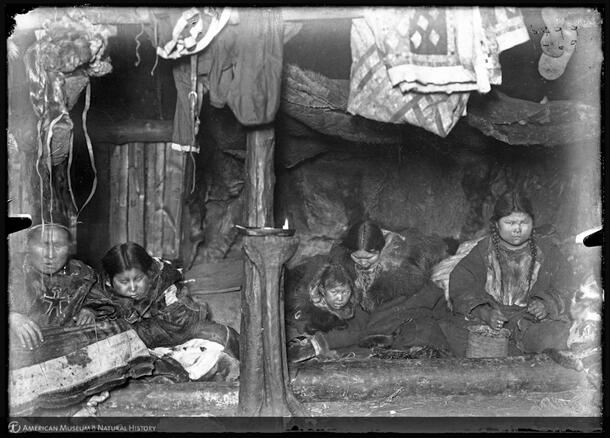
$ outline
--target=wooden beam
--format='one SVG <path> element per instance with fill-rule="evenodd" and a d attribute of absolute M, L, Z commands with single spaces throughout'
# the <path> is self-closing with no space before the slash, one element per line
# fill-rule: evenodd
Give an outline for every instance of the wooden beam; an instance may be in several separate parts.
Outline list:
<path fill-rule="evenodd" d="M 599 145 L 601 133 L 601 109 L 572 100 L 550 101 L 544 104 L 510 97 L 500 92 L 496 91 L 484 96 L 472 96 L 468 108 L 467 120 L 469 125 L 492 137 L 511 145 L 538 145 L 551 147 L 563 145 L 580 145 L 584 143 Z"/>
<path fill-rule="evenodd" d="M 363 13 L 362 8 L 352 7 L 286 7 L 282 9 L 282 16 L 284 21 L 298 21 L 321 20 L 352 19 L 363 17 Z"/>
<path fill-rule="evenodd" d="M 70 10 L 77 9 L 84 14 L 86 18 L 94 24 L 137 24 L 152 25 L 155 14 L 166 14 L 173 10 L 179 12 L 188 10 L 188 7 L 174 8 L 122 7 L 89 7 L 85 6 L 73 7 L 58 7 L 39 7 L 25 14 L 16 15 L 16 31 L 26 31 L 41 28 L 45 20 L 66 14 Z M 282 9 L 282 16 L 284 21 L 300 21 L 362 18 L 362 8 L 352 7 L 287 7 Z M 239 12 L 239 8 L 235 8 Z"/>
<path fill-rule="evenodd" d="M 481 394 L 498 394 L 508 391 L 556 392 L 574 389 L 582 384 L 586 384 L 586 375 L 559 365 L 545 355 L 530 355 L 497 359 L 467 359 L 449 358 L 445 359 L 393 360 L 374 359 L 332 362 L 310 362 L 294 368 L 291 383 L 296 395 L 301 399 L 316 400 L 364 400 L 387 396 L 400 387 L 408 394 L 452 395 Z M 365 384 L 349 384 L 356 380 Z"/>
<path fill-rule="evenodd" d="M 550 147 L 586 143 L 599 146 L 601 115 L 600 109 L 573 100 L 551 101 L 543 104 L 510 97 L 496 90 L 484 95 L 472 93 L 468 107 L 467 124 L 485 134 L 509 145 L 536 145 Z M 402 144 L 416 140 L 430 144 L 441 143 L 443 139 L 418 127 L 407 124 L 382 123 L 347 113 L 347 97 L 349 93 L 349 81 L 332 79 L 317 73 L 305 71 L 294 65 L 289 65 L 284 69 L 281 106 L 281 111 L 314 130 L 323 134 L 337 136 L 349 141 L 371 144 Z"/>
<path fill-rule="evenodd" d="M 457 395 L 486 396 L 521 391 L 550 393 L 575 390 L 586 382 L 585 374 L 558 365 L 545 355 L 533 356 L 522 356 L 499 359 L 447 359 L 387 360 L 375 359 L 304 363 L 291 369 L 291 386 L 301 402 L 340 401 L 356 401 L 381 399 L 395 394 L 398 388 L 403 388 L 401 394 L 439 396 Z M 239 382 L 194 382 L 167 384 L 134 383 L 126 387 L 113 390 L 111 398 L 100 406 L 106 415 L 140 409 L 148 416 L 160 411 L 167 415 L 180 415 L 181 409 L 195 409 L 205 406 L 212 408 L 228 408 L 237 406 L 237 391 L 245 383 L 241 377 Z"/>
<path fill-rule="evenodd" d="M 88 131 L 93 143 L 108 143 L 118 145 L 137 142 L 150 143 L 171 142 L 173 129 L 173 120 L 137 119 L 136 120 L 113 122 L 103 122 L 92 120 L 88 122 Z"/>

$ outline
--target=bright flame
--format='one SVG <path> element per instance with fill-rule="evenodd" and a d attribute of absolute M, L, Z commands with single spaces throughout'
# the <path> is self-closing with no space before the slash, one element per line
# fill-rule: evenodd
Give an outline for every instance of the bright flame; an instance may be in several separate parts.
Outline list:
<path fill-rule="evenodd" d="M 285 220 L 284 224 L 282 228 L 286 230 L 289 229 L 289 225 L 288 220 L 286 217 Z"/>

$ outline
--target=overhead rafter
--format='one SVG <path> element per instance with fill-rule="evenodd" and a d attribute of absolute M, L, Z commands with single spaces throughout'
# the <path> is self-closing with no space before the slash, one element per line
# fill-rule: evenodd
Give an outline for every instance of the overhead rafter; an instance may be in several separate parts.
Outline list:
<path fill-rule="evenodd" d="M 17 30 L 24 31 L 40 28 L 45 20 L 64 15 L 67 9 L 78 10 L 93 24 L 151 24 L 155 21 L 153 15 L 164 13 L 173 10 L 180 12 L 189 8 L 135 7 L 97 7 L 80 6 L 76 7 L 39 7 L 25 14 L 20 14 L 15 17 Z M 363 16 L 361 8 L 349 7 L 287 7 L 282 9 L 283 21 L 299 21 L 359 18 Z"/>

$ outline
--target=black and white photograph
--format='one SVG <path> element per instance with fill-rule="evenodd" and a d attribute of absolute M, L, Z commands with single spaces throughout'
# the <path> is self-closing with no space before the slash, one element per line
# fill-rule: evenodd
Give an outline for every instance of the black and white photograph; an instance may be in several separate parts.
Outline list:
<path fill-rule="evenodd" d="M 598 1 L 579 6 L 550 3 L 401 5 L 158 3 L 21 4 L 10 0 L 3 5 L 6 34 L 5 164 L 6 254 L 4 281 L 6 418 L 9 432 L 417 432 L 603 432 L 603 180 L 604 4 Z"/>

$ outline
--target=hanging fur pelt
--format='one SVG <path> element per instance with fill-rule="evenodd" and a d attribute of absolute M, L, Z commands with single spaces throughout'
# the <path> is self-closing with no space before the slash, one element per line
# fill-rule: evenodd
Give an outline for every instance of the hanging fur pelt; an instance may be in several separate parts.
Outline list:
<path fill-rule="evenodd" d="M 37 40 L 25 51 L 24 60 L 30 92 L 30 98 L 35 114 L 40 121 L 39 146 L 43 149 L 42 156 L 47 162 L 49 154 L 51 165 L 56 166 L 68 156 L 71 145 L 73 123 L 69 115 L 69 111 L 77 101 L 80 94 L 89 82 L 89 76 L 99 76 L 109 73 L 112 69 L 110 62 L 102 57 L 108 36 L 116 33 L 116 29 L 107 26 L 93 25 L 76 10 L 64 15 L 60 20 L 44 22 L 42 29 L 36 31 Z"/>

